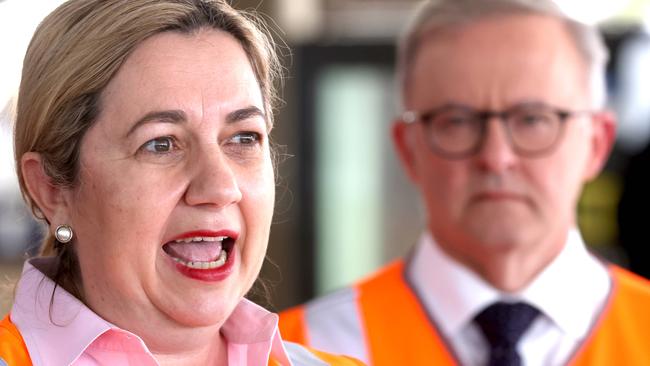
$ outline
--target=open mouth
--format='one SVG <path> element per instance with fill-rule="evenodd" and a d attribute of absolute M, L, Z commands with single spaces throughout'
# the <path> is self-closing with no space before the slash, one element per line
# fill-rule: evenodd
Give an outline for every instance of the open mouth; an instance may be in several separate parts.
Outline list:
<path fill-rule="evenodd" d="M 205 270 L 220 268 L 226 263 L 234 247 L 235 239 L 229 236 L 192 236 L 173 240 L 163 245 L 163 250 L 177 263 L 181 265 L 192 269 Z"/>

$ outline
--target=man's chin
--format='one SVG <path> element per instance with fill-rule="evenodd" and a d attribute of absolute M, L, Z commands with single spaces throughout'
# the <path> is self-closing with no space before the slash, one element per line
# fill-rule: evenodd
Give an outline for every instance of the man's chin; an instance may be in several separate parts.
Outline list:
<path fill-rule="evenodd" d="M 480 248 L 491 251 L 506 251 L 519 250 L 534 246 L 541 241 L 540 235 L 542 231 L 538 223 L 530 222 L 526 222 L 523 220 L 507 220 L 500 218 L 496 215 L 492 218 L 484 220 L 481 222 L 472 222 L 465 227 L 465 232 L 468 240 L 472 242 L 474 247 Z"/>

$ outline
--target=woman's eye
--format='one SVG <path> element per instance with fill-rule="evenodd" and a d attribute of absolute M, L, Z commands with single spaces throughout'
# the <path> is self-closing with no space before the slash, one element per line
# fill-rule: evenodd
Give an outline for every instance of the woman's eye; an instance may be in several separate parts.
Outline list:
<path fill-rule="evenodd" d="M 244 133 L 239 133 L 233 136 L 230 140 L 231 143 L 245 145 L 254 145 L 260 143 L 261 137 L 258 133 L 252 132 L 242 132 Z"/>
<path fill-rule="evenodd" d="M 160 137 L 150 140 L 143 145 L 140 149 L 148 152 L 158 154 L 162 154 L 172 152 L 176 148 L 175 143 L 173 138 L 168 136 Z"/>

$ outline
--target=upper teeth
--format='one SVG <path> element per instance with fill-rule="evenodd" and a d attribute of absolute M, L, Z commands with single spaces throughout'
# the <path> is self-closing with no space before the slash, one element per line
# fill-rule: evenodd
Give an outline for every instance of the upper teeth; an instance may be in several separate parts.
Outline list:
<path fill-rule="evenodd" d="M 200 242 L 204 242 L 202 241 L 209 242 L 213 242 L 222 241 L 229 237 L 225 236 L 220 236 L 218 237 L 194 237 L 182 239 L 178 239 L 174 241 L 177 243 L 181 243 Z"/>

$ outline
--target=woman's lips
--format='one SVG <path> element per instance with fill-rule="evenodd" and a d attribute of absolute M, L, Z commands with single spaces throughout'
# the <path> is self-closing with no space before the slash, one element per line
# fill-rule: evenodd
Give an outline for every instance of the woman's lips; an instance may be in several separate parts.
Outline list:
<path fill-rule="evenodd" d="M 220 230 L 216 231 L 210 230 L 195 230 L 193 231 L 185 232 L 171 238 L 168 242 L 182 240 L 197 237 L 217 237 L 224 236 L 229 237 L 236 241 L 239 235 L 237 231 L 231 230 Z"/>
<path fill-rule="evenodd" d="M 239 233 L 230 230 L 210 231 L 202 230 L 183 233 L 175 237 L 170 241 L 163 245 L 163 249 L 173 262 L 174 267 L 182 274 L 190 278 L 209 282 L 214 281 L 220 281 L 226 278 L 232 271 L 235 258 L 235 253 L 234 246 Z"/>
<path fill-rule="evenodd" d="M 225 261 L 221 266 L 214 268 L 201 269 L 193 268 L 182 263 L 171 260 L 176 270 L 183 275 L 189 278 L 206 282 L 218 282 L 227 278 L 233 271 L 237 251 L 233 249 L 227 255 Z"/>

